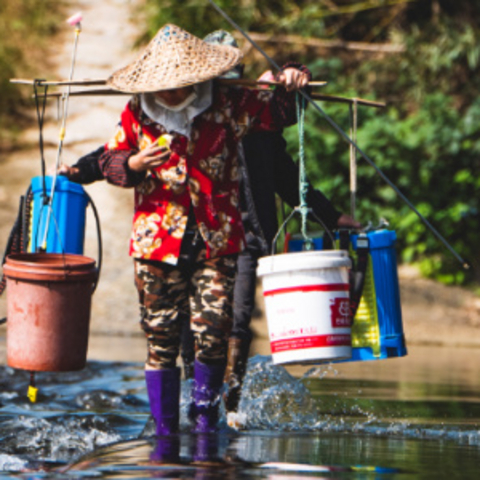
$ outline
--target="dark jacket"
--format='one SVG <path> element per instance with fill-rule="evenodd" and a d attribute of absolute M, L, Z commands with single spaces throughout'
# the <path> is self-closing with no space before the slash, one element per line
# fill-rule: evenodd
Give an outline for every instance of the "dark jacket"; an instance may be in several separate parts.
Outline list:
<path fill-rule="evenodd" d="M 249 183 L 249 188 L 241 187 L 241 206 L 245 229 L 262 238 L 262 250 L 265 254 L 271 252 L 273 240 L 278 230 L 277 211 L 275 193 L 292 208 L 300 205 L 299 184 L 299 171 L 298 167 L 286 150 L 286 143 L 281 132 L 260 132 L 247 135 L 243 140 L 244 157 L 247 174 L 242 175 L 242 183 Z M 307 205 L 312 208 L 314 214 L 322 220 L 327 228 L 332 229 L 336 227 L 338 219 L 341 215 L 324 195 L 310 185 L 307 195 Z"/>

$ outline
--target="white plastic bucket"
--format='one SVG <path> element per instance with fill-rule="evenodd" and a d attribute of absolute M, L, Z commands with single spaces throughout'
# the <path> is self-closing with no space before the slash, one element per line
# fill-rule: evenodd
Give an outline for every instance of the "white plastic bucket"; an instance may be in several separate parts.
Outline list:
<path fill-rule="evenodd" d="M 281 254 L 260 258 L 257 273 L 262 282 L 273 364 L 287 364 L 298 363 L 302 364 L 327 362 L 351 357 L 351 323 L 349 303 L 349 288 L 348 273 L 351 263 L 347 251 L 339 250 L 328 250 Z"/>

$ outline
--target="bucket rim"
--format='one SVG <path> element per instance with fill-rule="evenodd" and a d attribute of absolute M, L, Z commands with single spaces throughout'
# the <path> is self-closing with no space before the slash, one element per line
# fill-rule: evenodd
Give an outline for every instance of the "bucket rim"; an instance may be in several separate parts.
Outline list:
<path fill-rule="evenodd" d="M 43 282 L 54 281 L 58 282 L 81 281 L 94 281 L 98 276 L 98 271 L 95 260 L 91 258 L 76 254 L 42 253 L 21 253 L 19 254 L 12 254 L 7 256 L 3 269 L 4 274 L 7 279 Z"/>
<path fill-rule="evenodd" d="M 339 268 L 343 267 L 348 268 L 352 266 L 348 251 L 344 250 L 316 250 L 312 251 L 291 252 L 262 257 L 258 260 L 257 275 L 261 276 L 280 273 L 289 271 L 312 270 L 316 269 Z"/>
<path fill-rule="evenodd" d="M 74 265 L 78 267 L 88 267 L 95 264 L 95 260 L 93 258 L 78 254 L 68 253 L 63 254 L 61 253 L 27 253 L 18 253 L 7 255 L 6 260 L 6 264 L 23 265 L 38 265 L 40 264 L 48 266 L 48 268 L 62 268 L 66 265 Z"/>

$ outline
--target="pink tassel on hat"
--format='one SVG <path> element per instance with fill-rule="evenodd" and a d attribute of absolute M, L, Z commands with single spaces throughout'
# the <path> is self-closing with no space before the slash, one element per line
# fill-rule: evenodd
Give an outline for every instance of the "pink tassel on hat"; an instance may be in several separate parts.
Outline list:
<path fill-rule="evenodd" d="M 83 20 L 82 14 L 83 13 L 79 12 L 67 19 L 67 23 L 72 26 L 76 26 L 81 23 L 82 19 Z"/>

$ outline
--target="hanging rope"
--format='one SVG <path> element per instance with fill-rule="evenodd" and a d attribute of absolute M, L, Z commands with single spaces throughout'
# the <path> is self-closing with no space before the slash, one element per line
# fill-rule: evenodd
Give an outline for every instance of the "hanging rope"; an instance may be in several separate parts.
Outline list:
<path fill-rule="evenodd" d="M 62 119 L 56 160 L 54 174 L 53 172 L 52 179 L 51 190 L 48 205 L 49 208 L 47 214 L 46 224 L 43 237 L 43 240 L 40 247 L 40 251 L 46 251 L 47 247 L 47 238 L 50 226 L 50 222 L 52 215 L 56 183 L 59 168 L 61 163 L 61 159 L 66 131 L 66 123 L 68 115 L 69 98 L 70 96 L 71 86 L 69 85 L 64 99 Z M 69 79 L 71 81 L 73 77 L 76 60 L 77 49 L 79 36 L 81 32 L 81 24 L 77 23 L 75 30 L 75 35 L 70 68 Z"/>
<path fill-rule="evenodd" d="M 310 187 L 307 177 L 305 162 L 305 113 L 307 102 L 301 93 L 297 92 L 296 101 L 297 123 L 299 139 L 299 192 L 300 202 L 299 206 L 295 207 L 283 222 L 273 240 L 271 255 L 275 254 L 277 241 L 280 234 L 285 228 L 287 224 L 293 217 L 296 213 L 300 213 L 301 217 L 301 231 L 304 242 L 304 246 L 305 250 L 314 250 L 314 242 L 312 238 L 307 235 L 307 221 L 309 216 L 317 221 L 324 229 L 331 241 L 333 246 L 335 242 L 333 234 L 330 229 L 326 226 L 323 220 L 318 217 L 308 205 L 307 198 Z"/>
<path fill-rule="evenodd" d="M 307 197 L 309 186 L 306 174 L 304 138 L 305 134 L 305 116 L 306 102 L 304 98 L 297 93 L 296 98 L 297 121 L 299 140 L 299 183 L 300 203 L 299 208 L 301 216 L 301 232 L 305 242 L 305 250 L 312 250 L 314 245 L 311 238 L 307 234 L 307 220 L 310 210 L 307 203 Z"/>
<path fill-rule="evenodd" d="M 44 202 L 47 203 L 47 193 L 45 177 L 46 175 L 46 165 L 44 153 L 43 128 L 44 124 L 48 86 L 46 84 L 43 88 L 43 95 L 39 94 L 38 90 L 40 83 L 44 81 L 36 79 L 33 84 L 35 103 L 36 107 L 37 119 L 39 130 L 39 142 L 41 165 L 42 170 L 43 186 L 43 194 Z M 43 97 L 42 105 L 40 105 L 39 97 Z"/>
<path fill-rule="evenodd" d="M 350 145 L 350 192 L 351 214 L 352 218 L 355 219 L 356 211 L 357 176 L 357 151 L 356 147 L 357 141 L 358 108 L 357 99 L 355 97 L 349 106 L 350 118 L 350 135 L 353 141 Z"/>

